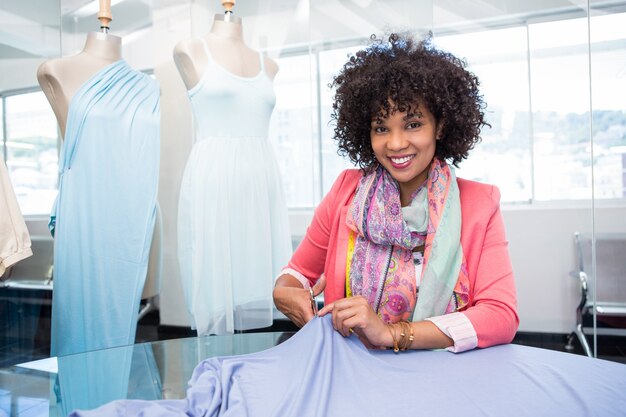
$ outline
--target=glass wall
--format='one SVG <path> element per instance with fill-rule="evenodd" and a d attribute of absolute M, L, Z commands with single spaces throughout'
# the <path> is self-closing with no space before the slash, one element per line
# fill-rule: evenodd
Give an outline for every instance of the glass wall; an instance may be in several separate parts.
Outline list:
<path fill-rule="evenodd" d="M 302 236 L 312 212 L 341 170 L 352 165 L 337 154 L 330 117 L 333 92 L 328 86 L 350 54 L 367 44 L 371 35 L 384 36 L 393 31 L 433 32 L 435 45 L 461 56 L 480 79 L 491 127 L 483 131 L 482 140 L 457 172 L 462 177 L 497 185 L 501 189 L 507 233 L 519 292 L 521 331 L 566 334 L 574 328 L 580 293 L 578 281 L 569 275 L 577 268 L 574 233 L 626 233 L 625 219 L 626 110 L 620 92 L 625 88 L 626 2 L 502 2 L 461 3 L 450 0 L 360 0 L 238 1 L 234 12 L 243 19 L 245 43 L 273 59 L 280 68 L 274 80 L 276 99 L 268 136 L 276 154 L 291 216 L 294 236 Z M 3 154 L 23 213 L 27 218 L 32 235 L 51 244 L 44 227 L 58 185 L 58 152 L 61 144 L 55 117 L 36 80 L 37 66 L 48 59 L 75 55 L 83 49 L 87 33 L 98 30 L 97 1 L 77 0 L 54 2 L 16 0 L 2 3 L 0 49 L 0 102 Z M 158 305 L 162 325 L 188 327 L 177 257 L 177 202 L 183 170 L 193 142 L 194 127 L 187 92 L 172 58 L 173 49 L 183 40 L 205 35 L 222 7 L 217 0 L 174 0 L 165 2 L 113 1 L 111 33 L 122 38 L 123 56 L 132 67 L 155 76 L 161 87 L 161 161 L 159 199 L 163 222 L 161 291 Z M 295 220 L 300 215 L 306 220 L 302 225 Z M 10 300 L 18 296 L 7 293 Z"/>
<path fill-rule="evenodd" d="M 623 201 L 626 188 L 626 106 L 616 92 L 626 89 L 626 10 L 623 5 L 607 5 L 602 2 L 591 0 L 589 20 L 589 50 L 591 113 L 590 128 L 592 136 L 592 184 L 594 199 L 594 231 L 591 248 L 592 279 L 590 283 L 590 302 L 597 306 L 589 320 L 595 330 L 590 341 L 593 354 L 597 356 L 619 355 L 620 351 L 615 342 L 617 336 L 626 337 L 626 289 L 624 253 L 626 249 L 626 234 L 624 230 L 624 210 L 619 211 L 621 215 L 616 218 L 607 214 L 603 206 L 610 202 Z"/>
<path fill-rule="evenodd" d="M 0 5 L 0 149 L 1 163 L 5 164 L 21 211 L 27 217 L 45 219 L 49 214 L 56 193 L 58 181 L 58 139 L 55 116 L 37 85 L 37 67 L 46 60 L 60 55 L 60 7 L 58 1 L 4 1 Z M 52 239 L 45 228 L 29 228 L 34 255 L 21 262 L 23 274 L 13 268 L 7 269 L 0 279 L 0 367 L 47 356 L 49 352 L 49 312 L 51 295 L 50 276 Z M 22 403 L 28 400 L 29 394 L 23 393 L 13 400 Z M 6 399 L 3 388 L 0 410 L 0 414 L 5 411 Z M 0 239 L 7 239 L 9 230 L 2 229 Z M 2 212 L 0 218 L 5 220 L 10 214 Z"/>
<path fill-rule="evenodd" d="M 528 43 L 526 26 L 502 27 L 459 33 L 448 30 L 444 27 L 436 32 L 436 44 L 466 59 L 472 71 L 479 77 L 483 94 L 488 105 L 487 119 L 492 128 L 483 130 L 482 141 L 473 151 L 470 158 L 462 164 L 459 175 L 479 181 L 496 184 L 501 188 L 503 201 L 516 202 L 529 202 L 533 200 L 533 187 L 529 90 Z"/>
<path fill-rule="evenodd" d="M 57 191 L 58 179 L 57 132 L 56 121 L 48 103 L 41 91 L 12 95 L 4 97 L 4 103 L 6 122 L 6 163 L 23 215 L 49 215 Z"/>

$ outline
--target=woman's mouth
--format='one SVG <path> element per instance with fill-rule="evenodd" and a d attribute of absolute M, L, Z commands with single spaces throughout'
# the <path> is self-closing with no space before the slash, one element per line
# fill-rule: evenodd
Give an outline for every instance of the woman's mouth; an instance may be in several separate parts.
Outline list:
<path fill-rule="evenodd" d="M 413 155 L 408 155 L 389 157 L 390 162 L 393 168 L 397 169 L 401 169 L 405 168 L 410 165 L 411 161 L 415 156 L 415 154 L 411 154 Z"/>

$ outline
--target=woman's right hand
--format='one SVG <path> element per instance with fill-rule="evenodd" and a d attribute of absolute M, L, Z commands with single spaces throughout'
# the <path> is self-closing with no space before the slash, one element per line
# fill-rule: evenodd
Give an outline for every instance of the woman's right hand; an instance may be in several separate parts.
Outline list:
<path fill-rule="evenodd" d="M 315 316 L 312 309 L 311 302 L 310 291 L 303 288 L 301 283 L 293 276 L 286 274 L 279 277 L 273 291 L 273 298 L 277 309 L 287 316 L 291 321 L 299 327 L 302 327 Z M 321 294 L 325 287 L 326 281 L 323 275 L 312 288 L 315 296 Z"/>

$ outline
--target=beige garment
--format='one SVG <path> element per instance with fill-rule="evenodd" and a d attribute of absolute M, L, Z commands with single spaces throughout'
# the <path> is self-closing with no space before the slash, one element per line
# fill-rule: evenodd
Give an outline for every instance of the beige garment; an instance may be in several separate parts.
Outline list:
<path fill-rule="evenodd" d="M 18 205 L 17 200 L 5 165 L 3 161 L 0 165 L 0 276 L 2 276 L 7 268 L 21 260 L 32 255 L 30 236 Z"/>

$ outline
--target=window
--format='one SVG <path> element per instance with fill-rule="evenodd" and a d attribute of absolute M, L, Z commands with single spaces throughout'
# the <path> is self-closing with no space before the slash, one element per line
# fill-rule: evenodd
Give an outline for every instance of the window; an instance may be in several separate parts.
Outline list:
<path fill-rule="evenodd" d="M 571 19 L 529 24 L 528 26 L 436 37 L 435 44 L 465 58 L 481 81 L 481 89 L 488 105 L 486 115 L 493 128 L 483 130 L 483 141 L 473 150 L 469 159 L 461 164 L 460 176 L 496 184 L 501 188 L 503 202 L 590 199 L 593 191 L 596 198 L 620 198 L 625 196 L 623 179 L 626 162 L 626 116 L 621 91 L 626 91 L 626 30 L 626 13 L 592 17 L 591 58 L 588 53 L 587 18 Z M 593 162 L 591 152 L 590 127 L 593 126 Z M 593 125 L 590 119 L 590 109 L 593 109 Z M 591 78 L 589 72 L 591 59 Z"/>
<path fill-rule="evenodd" d="M 315 204 L 314 157 L 314 145 L 311 116 L 313 112 L 311 93 L 310 66 L 310 60 L 308 54 L 276 59 L 280 68 L 274 83 L 277 101 L 272 116 L 269 129 L 269 136 L 276 153 L 283 180 L 288 207 L 294 208 L 301 207 L 311 207 Z"/>
<path fill-rule="evenodd" d="M 527 51 L 526 28 L 518 27 L 457 35 L 436 36 L 434 42 L 438 47 L 465 59 L 469 64 L 468 69 L 476 74 L 480 81 L 480 88 L 488 106 L 485 112 L 486 120 L 491 124 L 491 128 L 485 127 L 482 132 L 482 141 L 471 151 L 468 159 L 462 162 L 457 173 L 460 177 L 498 185 L 501 191 L 503 201 L 529 201 L 532 197 L 531 156 L 531 142 L 530 138 Z"/>
<path fill-rule="evenodd" d="M 591 75 L 593 120 L 592 124 L 594 153 L 594 197 L 602 199 L 621 198 L 626 197 L 626 105 L 624 99 L 624 91 L 626 91 L 626 12 L 606 15 L 592 16 L 590 25 L 591 45 Z"/>
<path fill-rule="evenodd" d="M 330 89 L 329 85 L 347 60 L 349 55 L 361 49 L 357 47 L 351 47 L 322 51 L 318 54 L 320 73 L 320 80 L 319 84 L 320 92 L 320 105 L 319 107 L 320 117 L 322 172 L 322 191 L 323 195 L 329 191 L 340 172 L 345 169 L 355 167 L 347 157 L 339 156 L 337 152 L 337 142 L 333 139 L 334 131 L 334 124 L 330 117 L 332 112 L 332 107 L 334 91 Z"/>
<path fill-rule="evenodd" d="M 486 116 L 492 127 L 483 129 L 482 140 L 460 166 L 458 176 L 499 185 L 505 202 L 520 202 L 589 199 L 593 192 L 596 199 L 626 198 L 626 110 L 621 92 L 626 90 L 626 12 L 592 15 L 589 34 L 586 17 L 537 22 L 497 29 L 482 28 L 468 32 L 435 32 L 435 45 L 467 60 L 470 69 L 479 77 L 487 105 Z M 333 92 L 328 86 L 349 55 L 368 42 L 359 38 L 347 38 L 340 41 L 328 40 L 286 51 L 277 59 L 280 69 L 274 83 L 277 98 L 269 133 L 282 174 L 288 206 L 292 208 L 308 208 L 316 206 L 342 170 L 353 166 L 347 158 L 338 156 L 331 118 Z M 0 128 L 4 157 L 23 213 L 27 215 L 48 214 L 56 194 L 58 177 L 58 137 L 55 117 L 42 92 L 5 95 L 0 101 Z"/>
<path fill-rule="evenodd" d="M 522 202 L 589 199 L 593 194 L 598 198 L 623 198 L 626 194 L 626 111 L 619 91 L 626 91 L 626 12 L 592 17 L 591 59 L 589 53 L 586 18 L 574 18 L 462 33 L 435 33 L 434 44 L 467 60 L 469 69 L 478 76 L 487 106 L 486 117 L 491 126 L 482 131 L 482 140 L 471 153 L 470 158 L 459 165 L 458 176 L 498 185 L 504 202 Z M 276 86 L 278 99 L 272 138 L 278 150 L 290 208 L 315 206 L 329 189 L 340 171 L 353 166 L 347 158 L 338 156 L 330 117 L 333 92 L 328 86 L 350 54 L 363 46 L 361 39 L 339 43 L 327 42 L 302 51 L 301 55 L 282 59 Z M 589 114 L 593 108 L 593 125 Z M 591 151 L 593 130 L 593 160 Z"/>
<path fill-rule="evenodd" d="M 587 19 L 583 18 L 533 24 L 529 25 L 531 94 L 533 114 L 533 140 L 535 191 L 534 196 L 536 200 L 573 199 L 591 198 L 591 173 L 589 112 L 590 108 L 589 89 L 589 60 L 587 44 Z"/>
<path fill-rule="evenodd" d="M 4 108 L 6 124 L 6 134 L 5 143 L 7 168 L 23 215 L 34 215 L 49 214 L 57 192 L 58 182 L 58 157 L 57 144 L 58 138 L 56 120 L 48 102 L 42 92 L 28 93 L 8 96 L 4 98 Z"/>

